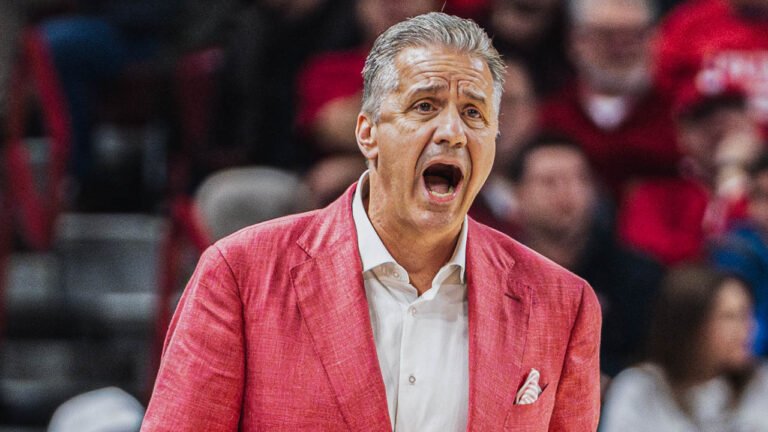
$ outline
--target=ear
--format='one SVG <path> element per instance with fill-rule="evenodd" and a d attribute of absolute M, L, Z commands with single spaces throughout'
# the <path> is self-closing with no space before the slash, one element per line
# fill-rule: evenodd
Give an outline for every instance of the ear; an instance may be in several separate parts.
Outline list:
<path fill-rule="evenodd" d="M 358 146 L 364 157 L 374 166 L 375 166 L 378 155 L 378 149 L 377 142 L 375 137 L 376 133 L 376 126 L 371 115 L 362 112 L 358 115 L 355 134 Z"/>

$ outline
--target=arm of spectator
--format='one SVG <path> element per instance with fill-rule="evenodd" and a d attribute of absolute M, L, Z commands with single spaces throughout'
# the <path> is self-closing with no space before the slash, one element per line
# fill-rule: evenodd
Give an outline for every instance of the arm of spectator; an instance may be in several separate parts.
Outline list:
<path fill-rule="evenodd" d="M 142 432 L 225 431 L 237 431 L 240 418 L 244 379 L 244 345 L 242 315 L 242 303 L 233 273 L 218 249 L 214 245 L 204 253 L 180 301 L 166 337 L 163 355 L 153 394 L 142 427 Z"/>
<path fill-rule="evenodd" d="M 549 431 L 596 431 L 600 412 L 600 388 L 599 351 L 601 328 L 601 311 L 596 295 L 590 286 L 584 285 L 578 313 L 572 328 L 562 372 L 557 390 L 555 403 L 549 427 Z"/>

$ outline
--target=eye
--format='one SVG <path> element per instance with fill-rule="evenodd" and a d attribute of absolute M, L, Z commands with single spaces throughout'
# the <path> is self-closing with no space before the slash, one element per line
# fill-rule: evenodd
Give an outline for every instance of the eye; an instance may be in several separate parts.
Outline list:
<path fill-rule="evenodd" d="M 436 110 L 433 104 L 427 101 L 420 101 L 422 102 L 418 102 L 415 106 L 416 111 L 417 111 L 421 113 L 430 113 Z"/>
<path fill-rule="evenodd" d="M 465 115 L 473 119 L 483 119 L 483 115 L 482 115 L 481 111 L 474 107 L 468 107 L 465 111 Z"/>

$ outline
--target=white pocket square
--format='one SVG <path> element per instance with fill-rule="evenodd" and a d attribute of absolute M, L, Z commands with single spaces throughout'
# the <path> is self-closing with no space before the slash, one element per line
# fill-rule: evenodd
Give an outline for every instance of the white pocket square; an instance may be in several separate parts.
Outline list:
<path fill-rule="evenodd" d="M 538 398 L 542 391 L 541 387 L 539 385 L 539 381 L 540 375 L 539 371 L 532 368 L 526 380 L 517 393 L 515 401 L 515 405 L 525 405 L 534 403 Z"/>

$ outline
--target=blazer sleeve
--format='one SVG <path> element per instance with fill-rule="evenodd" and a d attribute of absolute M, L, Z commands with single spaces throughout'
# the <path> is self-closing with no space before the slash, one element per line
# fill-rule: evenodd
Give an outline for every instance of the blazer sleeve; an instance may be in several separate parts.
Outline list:
<path fill-rule="evenodd" d="M 595 294 L 591 287 L 585 284 L 582 290 L 578 312 L 572 328 L 557 392 L 549 429 L 551 431 L 576 431 L 593 432 L 597 429 L 600 409 L 600 384 L 599 351 L 601 324 L 601 310 Z"/>
<path fill-rule="evenodd" d="M 141 428 L 141 432 L 172 431 L 236 431 L 239 423 L 243 393 L 244 372 L 243 308 L 234 274 L 218 248 L 212 245 L 203 255 L 180 300 L 165 340 L 162 358 L 153 393 Z"/>

